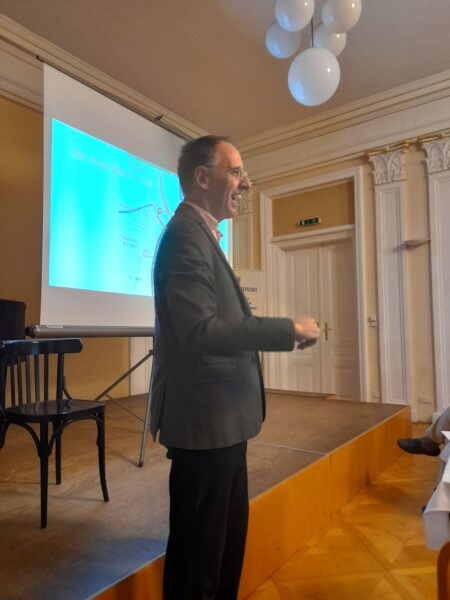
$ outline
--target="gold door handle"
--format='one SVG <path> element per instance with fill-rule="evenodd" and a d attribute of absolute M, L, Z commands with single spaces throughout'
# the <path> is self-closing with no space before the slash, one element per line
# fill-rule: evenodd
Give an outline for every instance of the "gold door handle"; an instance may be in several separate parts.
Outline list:
<path fill-rule="evenodd" d="M 329 327 L 327 322 L 325 322 L 325 326 L 323 330 L 323 331 L 325 334 L 325 340 L 328 341 L 328 333 L 333 330 Z"/>

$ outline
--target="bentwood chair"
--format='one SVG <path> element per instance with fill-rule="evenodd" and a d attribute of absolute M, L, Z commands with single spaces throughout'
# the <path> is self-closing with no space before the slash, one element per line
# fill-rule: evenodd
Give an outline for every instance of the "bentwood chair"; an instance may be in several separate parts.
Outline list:
<path fill-rule="evenodd" d="M 105 405 L 102 401 L 72 399 L 65 390 L 64 375 L 64 354 L 81 352 L 82 342 L 78 339 L 4 340 L 0 344 L 0 449 L 4 445 L 6 433 L 11 424 L 23 427 L 31 436 L 35 444 L 40 461 L 41 517 L 41 527 L 45 528 L 47 524 L 48 474 L 48 460 L 55 445 L 56 484 L 61 484 L 61 439 L 64 429 L 76 421 L 91 419 L 96 421 L 99 468 L 101 486 L 105 503 L 109 500 L 105 472 L 105 420 L 104 415 Z M 50 379 L 54 379 L 55 391 L 54 399 L 50 399 Z M 51 378 L 51 374 L 56 366 L 55 375 Z M 53 426 L 49 436 L 49 424 Z"/>

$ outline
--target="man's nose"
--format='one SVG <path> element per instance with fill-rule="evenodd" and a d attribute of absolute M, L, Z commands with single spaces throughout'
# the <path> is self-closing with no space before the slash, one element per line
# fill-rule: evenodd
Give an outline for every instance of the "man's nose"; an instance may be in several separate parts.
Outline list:
<path fill-rule="evenodd" d="M 239 187 L 243 190 L 250 190 L 252 186 L 251 182 L 248 176 L 249 175 L 245 175 L 240 182 Z"/>

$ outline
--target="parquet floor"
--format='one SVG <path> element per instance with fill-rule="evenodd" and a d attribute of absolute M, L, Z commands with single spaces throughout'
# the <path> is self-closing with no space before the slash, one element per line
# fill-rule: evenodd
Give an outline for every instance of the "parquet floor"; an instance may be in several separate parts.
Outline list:
<path fill-rule="evenodd" d="M 437 598 L 436 565 L 438 552 L 428 550 L 424 540 L 421 508 L 426 504 L 435 484 L 440 459 L 405 454 L 381 475 L 374 484 L 366 488 L 341 510 L 338 516 L 326 530 L 313 538 L 256 591 L 246 600 L 431 600 Z M 424 427 L 414 426 L 414 435 L 420 435 Z"/>

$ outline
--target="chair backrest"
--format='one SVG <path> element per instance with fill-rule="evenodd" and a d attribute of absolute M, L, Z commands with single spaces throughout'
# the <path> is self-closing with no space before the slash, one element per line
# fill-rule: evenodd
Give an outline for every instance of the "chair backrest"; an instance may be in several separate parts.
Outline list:
<path fill-rule="evenodd" d="M 438 600 L 450 600 L 450 542 L 448 542 L 442 546 L 438 556 L 437 566 L 438 588 Z"/>
<path fill-rule="evenodd" d="M 0 342 L 0 360 L 1 364 L 0 373 L 0 411 L 5 407 L 6 386 L 9 380 L 10 401 L 12 406 L 49 401 L 49 380 L 50 376 L 49 357 L 54 354 L 57 358 L 56 373 L 55 400 L 61 401 L 64 387 L 64 355 L 70 353 L 77 353 L 81 351 L 83 346 L 82 341 L 76 338 L 59 338 L 61 339 L 11 340 Z"/>

